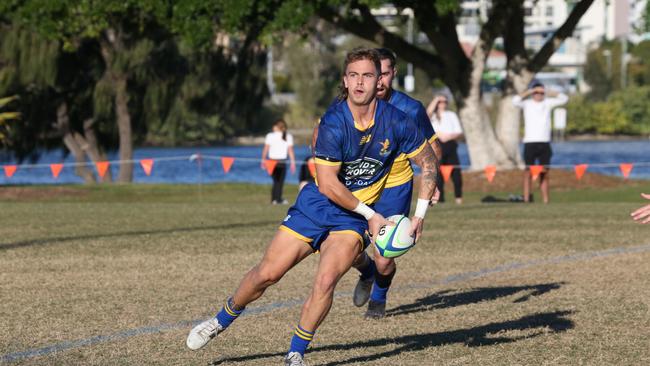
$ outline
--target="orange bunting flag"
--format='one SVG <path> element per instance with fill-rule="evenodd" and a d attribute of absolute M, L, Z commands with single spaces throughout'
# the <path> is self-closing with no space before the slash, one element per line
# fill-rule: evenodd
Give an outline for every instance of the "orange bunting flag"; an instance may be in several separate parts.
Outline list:
<path fill-rule="evenodd" d="M 579 180 L 582 178 L 588 167 L 588 164 L 577 164 L 579 165 L 575 165 L 574 169 L 575 169 L 576 178 Z"/>
<path fill-rule="evenodd" d="M 63 167 L 63 164 L 50 164 L 50 167 L 52 175 L 54 179 L 57 179 Z"/>
<path fill-rule="evenodd" d="M 150 176 L 153 166 L 154 162 L 153 159 L 141 159 L 140 162 L 142 168 L 147 176 Z"/>
<path fill-rule="evenodd" d="M 312 176 L 312 177 L 316 177 L 316 170 L 315 161 L 314 163 L 313 159 L 310 159 L 307 164 L 309 171 Z"/>
<path fill-rule="evenodd" d="M 109 167 L 110 163 L 107 161 L 104 161 L 100 162 L 96 162 L 96 168 L 98 173 L 101 178 L 104 178 L 106 172 Z"/>
<path fill-rule="evenodd" d="M 625 179 L 627 179 L 629 176 L 633 168 L 633 164 L 629 163 L 621 163 L 619 166 L 622 173 Z"/>
<path fill-rule="evenodd" d="M 492 182 L 496 174 L 496 166 L 491 165 L 487 165 L 484 170 L 486 178 L 490 184 Z"/>
<path fill-rule="evenodd" d="M 15 165 L 6 165 L 2 168 L 4 168 L 5 175 L 7 178 L 11 178 L 13 176 L 17 169 L 17 166 Z"/>
<path fill-rule="evenodd" d="M 536 180 L 541 173 L 543 172 L 544 168 L 544 166 L 542 165 L 531 165 L 530 168 L 530 173 L 532 177 L 532 180 Z"/>
<path fill-rule="evenodd" d="M 233 157 L 222 157 L 221 159 L 222 167 L 225 173 L 228 173 L 233 165 L 234 159 Z"/>
<path fill-rule="evenodd" d="M 440 165 L 440 170 L 443 176 L 444 182 L 448 182 L 449 179 L 454 167 L 453 165 Z"/>
<path fill-rule="evenodd" d="M 277 161 L 275 160 L 265 160 L 264 163 L 265 166 L 268 174 L 271 176 L 277 164 Z"/>

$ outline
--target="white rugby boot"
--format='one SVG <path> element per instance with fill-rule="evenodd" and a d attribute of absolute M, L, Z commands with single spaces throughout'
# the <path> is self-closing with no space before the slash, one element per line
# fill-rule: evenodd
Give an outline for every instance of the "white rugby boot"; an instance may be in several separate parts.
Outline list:
<path fill-rule="evenodd" d="M 284 363 L 285 366 L 307 366 L 307 365 L 300 353 L 296 352 L 291 352 L 285 356 Z"/>
<path fill-rule="evenodd" d="M 193 350 L 197 350 L 203 347 L 223 329 L 223 328 L 219 323 L 216 318 L 212 318 L 199 324 L 192 329 L 189 334 L 187 338 L 186 343 L 187 347 Z"/>

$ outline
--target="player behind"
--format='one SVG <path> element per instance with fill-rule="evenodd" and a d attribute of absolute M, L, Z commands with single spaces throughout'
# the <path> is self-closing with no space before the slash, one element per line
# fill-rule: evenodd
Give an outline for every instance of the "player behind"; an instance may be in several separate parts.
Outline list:
<path fill-rule="evenodd" d="M 631 213 L 633 220 L 639 223 L 645 224 L 650 223 L 650 204 L 648 204 Z M 648 200 L 650 200 L 650 194 L 646 194 L 642 193 L 642 197 Z"/>
<path fill-rule="evenodd" d="M 346 55 L 343 78 L 345 101 L 328 110 L 321 120 L 315 153 L 318 184 L 309 183 L 299 193 L 297 199 L 267 248 L 261 261 L 246 274 L 236 290 L 216 316 L 194 327 L 187 338 L 187 346 L 194 350 L 201 348 L 219 333 L 224 331 L 244 310 L 246 306 L 260 297 L 268 287 L 279 281 L 286 272 L 316 250 L 320 250 L 320 258 L 311 292 L 305 302 L 285 359 L 285 365 L 304 365 L 304 354 L 317 329 L 329 312 L 336 284 L 349 269 L 355 259 L 368 243 L 362 238 L 367 229 L 376 236 L 380 227 L 389 223 L 369 206 L 378 200 L 395 157 L 403 153 L 422 169 L 419 198 L 428 201 L 433 196 L 437 174 L 434 156 L 430 146 L 404 113 L 375 97 L 380 74 L 380 59 L 374 49 L 355 49 Z M 417 238 L 421 235 L 426 206 L 412 218 L 412 234 Z"/>
<path fill-rule="evenodd" d="M 353 302 L 355 306 L 361 307 L 370 299 L 365 316 L 369 318 L 382 318 L 385 314 L 385 309 L 388 291 L 396 271 L 395 259 L 382 257 L 375 249 L 374 254 L 374 262 L 363 252 L 362 257 L 355 266 L 361 273 L 353 295 Z M 384 100 L 407 114 L 415 123 L 419 130 L 431 145 L 436 156 L 436 165 L 441 155 L 441 149 L 427 113 L 422 103 L 410 97 L 406 94 L 392 88 L 392 82 L 396 74 L 396 56 L 392 50 L 385 48 L 377 48 L 381 62 L 381 78 L 377 93 L 377 98 Z M 374 209 L 385 217 L 400 215 L 409 216 L 413 189 L 413 171 L 406 155 L 402 154 L 396 158 L 391 169 L 383 192 L 379 201 L 375 204 Z M 417 205 L 425 205 L 429 203 L 423 201 Z"/>

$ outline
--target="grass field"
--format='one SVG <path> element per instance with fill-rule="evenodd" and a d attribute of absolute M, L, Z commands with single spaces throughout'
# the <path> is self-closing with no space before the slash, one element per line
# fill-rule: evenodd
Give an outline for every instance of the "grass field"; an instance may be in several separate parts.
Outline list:
<path fill-rule="evenodd" d="M 268 205 L 269 186 L 231 185 L 192 186 L 134 185 L 126 186 L 0 188 L 0 296 L 0 365 L 280 365 L 319 257 L 309 257 L 255 303 L 231 328 L 199 352 L 188 351 L 183 343 L 193 321 L 214 315 L 244 273 L 255 264 L 288 208 Z M 605 189 L 571 189 L 554 192 L 552 204 L 479 204 L 484 193 L 468 192 L 465 205 L 443 204 L 429 211 L 423 239 L 414 250 L 398 260 L 398 270 L 387 308 L 390 316 L 378 322 L 363 319 L 363 309 L 353 307 L 350 294 L 357 277 L 353 270 L 340 282 L 332 312 L 317 333 L 306 360 L 315 365 L 650 365 L 650 227 L 632 223 L 628 213 L 643 203 L 637 193 L 650 190 L 650 181 Z M 293 198 L 296 187 L 287 187 Z"/>

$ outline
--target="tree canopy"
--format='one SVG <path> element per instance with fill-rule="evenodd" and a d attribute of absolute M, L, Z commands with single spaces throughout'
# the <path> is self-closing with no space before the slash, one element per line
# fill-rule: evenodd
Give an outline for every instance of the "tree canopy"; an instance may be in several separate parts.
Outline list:
<path fill-rule="evenodd" d="M 250 105 L 262 105 L 266 92 L 262 78 L 265 56 L 265 45 L 270 45 L 291 31 L 315 32 L 313 18 L 319 18 L 344 31 L 381 46 L 392 48 L 400 58 L 423 70 L 431 80 L 441 80 L 450 90 L 459 108 L 473 166 L 480 169 L 488 163 L 511 168 L 518 162 L 519 114 L 509 102 L 501 104 L 495 131 L 481 100 L 481 80 L 488 55 L 498 37 L 502 37 L 508 62 L 504 99 L 523 90 L 565 39 L 571 35 L 581 17 L 594 0 L 573 1 L 568 17 L 537 52 L 530 54 L 524 45 L 524 0 L 494 0 L 482 25 L 477 43 L 469 53 L 460 42 L 456 29 L 461 9 L 459 0 L 416 1 L 342 0 L 187 0 L 183 1 L 153 0 L 8 0 L 0 4 L 0 13 L 16 24 L 27 26 L 54 41 L 60 42 L 67 51 L 79 49 L 86 41 L 96 44 L 102 59 L 103 73 L 94 91 L 93 116 L 112 116 L 116 121 L 112 135 L 119 140 L 121 160 L 130 160 L 133 140 L 153 126 L 150 120 L 167 120 L 164 116 L 177 116 L 179 120 L 199 120 L 194 113 L 218 114 L 206 124 L 206 131 L 213 130 L 233 114 L 248 123 L 240 124 L 225 122 L 224 133 L 252 127 L 256 109 Z M 391 5 L 400 14 L 412 15 L 417 31 L 427 39 L 424 43 L 412 42 L 402 34 L 391 31 L 372 10 Z M 182 66 L 192 77 L 167 77 L 161 56 L 171 49 L 172 59 L 183 59 Z M 162 134 L 196 127 L 192 123 L 181 126 L 165 122 L 155 130 Z M 200 65 L 203 60 L 213 64 L 217 59 L 203 53 L 217 50 L 228 61 L 215 68 L 211 65 Z M 230 76 L 213 83 L 207 80 L 225 72 Z M 220 109 L 210 108 L 215 98 L 223 97 Z M 97 103 L 99 95 L 110 95 L 110 99 Z M 120 172 L 120 180 L 129 180 L 129 174 Z M 164 48 L 170 38 L 177 45 Z M 193 112 L 179 106 L 187 104 L 193 108 Z M 187 49 L 191 49 L 197 56 L 188 56 Z M 318 89 L 327 85 L 313 85 Z"/>
<path fill-rule="evenodd" d="M 56 146 L 58 137 L 66 133 L 52 129 L 61 107 L 65 103 L 66 124 L 72 132 L 88 131 L 89 122 L 98 137 L 100 148 L 109 149 L 119 147 L 121 160 L 129 160 L 132 143 L 181 144 L 218 142 L 233 134 L 259 128 L 261 116 L 266 110 L 261 106 L 267 93 L 264 79 L 265 53 L 257 41 L 260 32 L 255 26 L 249 35 L 245 29 L 233 35 L 221 30 L 216 17 L 188 18 L 186 14 L 201 2 L 137 1 L 112 1 L 29 0 L 1 2 L 0 11 L 4 16 L 2 23 L 0 65 L 0 92 L 21 94 L 21 108 L 27 112 L 24 124 L 14 132 L 12 150 L 20 157 L 36 152 L 39 147 Z M 129 166 L 124 173 L 119 180 L 130 181 Z M 202 4 L 202 10 L 209 11 L 208 4 Z"/>

